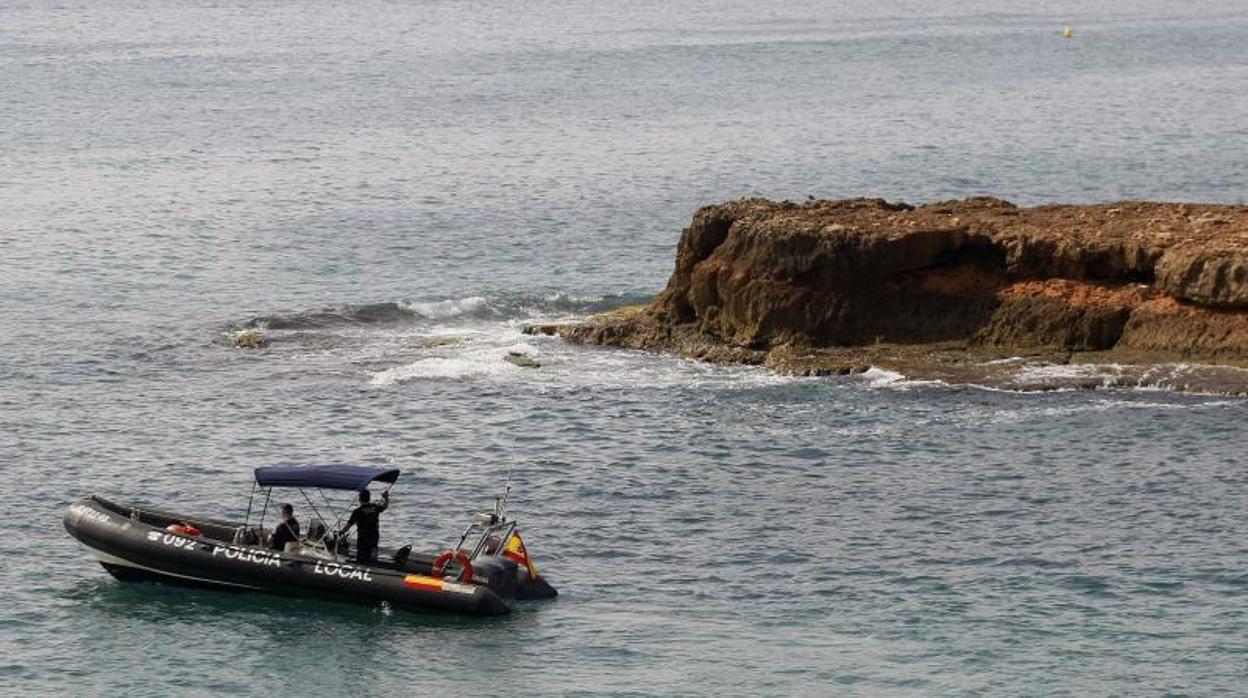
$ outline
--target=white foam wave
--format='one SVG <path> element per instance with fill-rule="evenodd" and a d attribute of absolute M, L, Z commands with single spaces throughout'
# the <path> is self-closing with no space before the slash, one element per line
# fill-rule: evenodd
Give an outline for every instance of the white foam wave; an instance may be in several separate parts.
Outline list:
<path fill-rule="evenodd" d="M 861 378 L 867 382 L 869 386 L 877 388 L 891 385 L 905 381 L 905 376 L 901 373 L 872 366 L 861 374 Z"/>
<path fill-rule="evenodd" d="M 1074 404 L 1054 405 L 1023 404 L 1026 406 L 1015 409 L 1004 409 L 999 406 L 984 412 L 976 412 L 974 419 L 980 423 L 1020 423 L 1043 419 L 1058 419 L 1093 413 L 1120 412 L 1125 410 L 1172 411 L 1210 409 L 1236 407 L 1239 403 L 1234 400 L 1213 400 L 1197 402 L 1163 402 L 1126 398 L 1101 398 Z"/>
<path fill-rule="evenodd" d="M 471 341 L 416 349 L 424 355 L 416 360 L 369 374 L 368 383 L 374 386 L 391 386 L 415 381 L 438 380 L 463 380 L 510 383 L 521 381 L 538 389 L 577 388 L 623 390 L 642 388 L 744 389 L 791 383 L 808 379 L 780 375 L 761 367 L 717 365 L 649 352 L 576 346 L 554 337 L 524 337 L 513 323 L 497 323 L 488 329 L 481 328 L 472 334 Z M 411 351 L 415 336 L 406 336 L 389 343 L 385 352 Z M 505 359 L 512 352 L 523 354 L 539 363 L 538 367 L 517 366 Z"/>
<path fill-rule="evenodd" d="M 911 379 L 898 372 L 873 366 L 858 376 L 872 389 L 893 389 L 906 390 L 917 387 L 938 386 L 948 386 L 944 381 L 936 380 L 929 380 Z"/>
<path fill-rule="evenodd" d="M 1118 364 L 1036 364 L 1022 367 L 1015 376 L 1015 380 L 1024 383 L 1067 380 L 1102 379 L 1107 387 L 1111 385 L 1113 380 L 1121 376 L 1124 368 Z"/>
<path fill-rule="evenodd" d="M 559 292 L 543 295 L 543 300 L 549 303 L 566 303 L 585 304 L 602 302 L 606 297 L 602 295 L 594 294 L 580 294 Z"/>
<path fill-rule="evenodd" d="M 509 353 L 521 353 L 537 359 L 539 353 L 536 347 L 524 342 L 503 346 L 485 346 L 446 356 L 435 356 L 421 359 L 412 363 L 383 370 L 372 375 L 368 383 L 375 386 L 387 386 L 417 380 L 459 379 L 516 375 L 520 372 L 535 370 L 520 367 L 505 360 Z"/>
<path fill-rule="evenodd" d="M 488 305 L 486 298 L 479 296 L 471 296 L 465 298 L 434 301 L 399 301 L 399 306 L 422 317 L 435 320 L 446 319 L 478 313 Z"/>
<path fill-rule="evenodd" d="M 472 361 L 460 358 L 438 358 L 434 357 L 403 366 L 390 368 L 373 375 L 369 382 L 373 386 L 387 386 L 422 379 L 449 379 L 500 373 L 510 369 L 503 362 L 490 366 L 477 361 Z"/>

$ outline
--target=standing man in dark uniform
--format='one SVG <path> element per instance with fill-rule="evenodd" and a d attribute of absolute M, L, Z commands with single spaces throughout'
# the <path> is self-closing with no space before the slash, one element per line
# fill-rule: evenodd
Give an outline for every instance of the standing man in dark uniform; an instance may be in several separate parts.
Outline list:
<path fill-rule="evenodd" d="M 380 503 L 371 503 L 371 494 L 368 489 L 359 491 L 359 499 L 360 505 L 354 509 L 346 524 L 338 533 L 339 538 L 345 535 L 353 525 L 357 527 L 357 555 L 356 560 L 358 564 L 369 564 L 374 560 L 379 540 L 379 515 L 388 508 L 388 490 L 383 492 Z"/>

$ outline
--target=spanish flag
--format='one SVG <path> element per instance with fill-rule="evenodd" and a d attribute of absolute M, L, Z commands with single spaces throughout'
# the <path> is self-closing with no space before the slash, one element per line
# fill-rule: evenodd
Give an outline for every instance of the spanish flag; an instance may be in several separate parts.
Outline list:
<path fill-rule="evenodd" d="M 535 564 L 532 562 L 522 541 L 518 529 L 512 533 L 502 554 L 520 564 L 525 565 L 528 570 L 530 578 L 538 580 L 539 576 Z"/>

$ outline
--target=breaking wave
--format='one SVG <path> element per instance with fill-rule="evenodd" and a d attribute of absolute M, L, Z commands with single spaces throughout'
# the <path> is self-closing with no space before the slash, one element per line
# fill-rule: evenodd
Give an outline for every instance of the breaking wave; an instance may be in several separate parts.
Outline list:
<path fill-rule="evenodd" d="M 484 297 L 473 296 L 461 299 L 448 299 L 432 301 L 400 301 L 397 305 L 417 317 L 429 319 L 446 319 L 464 316 L 474 316 L 488 310 L 488 303 Z"/>
<path fill-rule="evenodd" d="M 345 305 L 317 310 L 295 311 L 253 316 L 235 327 L 274 330 L 311 330 L 358 326 L 399 326 L 434 321 L 466 319 L 505 321 L 556 315 L 583 315 L 607 311 L 624 305 L 646 303 L 652 297 L 637 294 L 581 295 L 559 293 L 550 295 L 470 296 L 459 298 L 432 298 Z"/>

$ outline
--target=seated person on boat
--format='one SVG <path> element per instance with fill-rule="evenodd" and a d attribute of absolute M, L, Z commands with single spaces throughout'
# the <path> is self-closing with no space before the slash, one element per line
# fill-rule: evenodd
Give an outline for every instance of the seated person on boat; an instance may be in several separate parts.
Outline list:
<path fill-rule="evenodd" d="M 274 550 L 284 551 L 288 543 L 298 542 L 300 534 L 300 524 L 294 516 L 293 507 L 290 503 L 284 503 L 280 506 L 281 520 L 269 540 L 269 547 Z"/>

